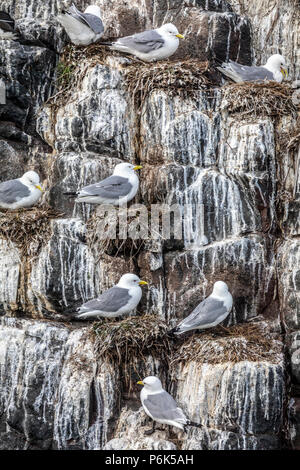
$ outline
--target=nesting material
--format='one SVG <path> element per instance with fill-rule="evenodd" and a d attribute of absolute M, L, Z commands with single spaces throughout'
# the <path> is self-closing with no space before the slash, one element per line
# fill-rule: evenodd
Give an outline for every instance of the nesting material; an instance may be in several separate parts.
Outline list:
<path fill-rule="evenodd" d="M 121 59 L 119 62 L 118 67 L 124 78 L 124 85 L 133 96 L 135 102 L 141 104 L 146 96 L 153 90 L 166 90 L 172 94 L 182 94 L 185 96 L 190 96 L 209 85 L 212 74 L 209 68 L 208 62 L 200 62 L 195 59 L 190 59 L 179 61 L 173 61 L 167 60 L 154 63 L 144 63 L 130 56 L 122 54 L 116 51 L 112 51 L 100 45 L 95 44 L 85 47 L 77 47 L 73 45 L 69 45 L 65 47 L 62 54 L 57 68 L 56 89 L 56 93 L 48 100 L 48 104 L 56 108 L 74 99 L 74 90 L 86 75 L 88 68 L 92 67 L 98 64 L 108 65 L 112 57 Z"/>
<path fill-rule="evenodd" d="M 279 363 L 282 359 L 282 343 L 278 334 L 271 333 L 269 325 L 265 322 L 260 322 L 256 323 L 247 323 L 226 328 L 218 327 L 210 332 L 203 334 L 194 334 L 177 346 L 171 361 L 171 365 L 189 361 L 195 361 L 199 363 L 217 364 L 228 362 L 236 363 L 242 361 L 249 361 L 254 362 L 263 360 L 273 363 Z"/>
<path fill-rule="evenodd" d="M 105 320 L 95 323 L 92 328 L 92 333 L 95 337 L 95 351 L 98 357 L 109 362 L 113 361 L 120 365 L 122 364 L 123 369 L 129 370 L 134 364 L 137 358 L 146 361 L 146 356 L 151 356 L 158 359 L 163 362 L 166 362 L 170 352 L 169 340 L 167 334 L 167 325 L 155 315 L 145 315 L 143 316 L 133 316 L 117 322 Z"/>
<path fill-rule="evenodd" d="M 292 100 L 292 96 L 295 90 L 289 85 L 270 81 L 267 83 L 251 83 L 247 82 L 239 84 L 230 84 L 222 88 L 223 95 L 222 108 L 233 114 L 237 114 L 241 117 L 274 116 L 290 115 L 291 114 L 296 116 L 297 110 Z"/>
<path fill-rule="evenodd" d="M 61 214 L 49 207 L 34 207 L 34 208 L 11 211 L 0 210 L 0 238 L 4 239 L 8 242 L 14 243 L 21 251 L 23 255 L 33 256 L 37 254 L 42 246 L 49 237 L 51 233 L 50 220 L 56 218 L 60 217 L 64 214 Z"/>

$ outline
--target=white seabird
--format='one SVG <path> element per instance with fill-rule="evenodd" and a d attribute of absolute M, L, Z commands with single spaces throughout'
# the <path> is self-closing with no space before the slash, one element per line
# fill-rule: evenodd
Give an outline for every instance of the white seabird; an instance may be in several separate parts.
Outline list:
<path fill-rule="evenodd" d="M 113 175 L 99 182 L 83 187 L 79 193 L 70 192 L 66 192 L 63 194 L 72 195 L 78 195 L 76 202 L 80 202 L 95 204 L 106 204 L 121 205 L 127 203 L 135 197 L 139 187 L 139 179 L 135 171 L 141 169 L 143 166 L 126 163 L 119 163 L 114 170 Z"/>
<path fill-rule="evenodd" d="M 95 5 L 88 6 L 83 14 L 78 10 L 74 4 L 68 10 L 57 17 L 58 20 L 65 29 L 72 43 L 78 45 L 86 46 L 95 42 L 101 38 L 104 32 L 104 28 L 101 16 L 101 12 L 99 7 Z"/>
<path fill-rule="evenodd" d="M 0 208 L 11 209 L 11 210 L 33 206 L 40 198 L 42 194 L 43 190 L 40 184 L 40 180 L 39 176 L 36 172 L 32 171 L 27 171 L 21 178 L 10 180 L 0 183 Z"/>
<path fill-rule="evenodd" d="M 112 43 L 101 43 L 107 45 L 113 50 L 115 50 L 133 55 L 144 61 L 149 62 L 166 59 L 175 53 L 179 45 L 179 38 L 184 38 L 173 24 L 169 23 L 155 29 L 149 30 L 129 36 L 123 37 Z"/>
<path fill-rule="evenodd" d="M 153 426 L 151 430 L 145 432 L 146 435 L 152 434 L 155 430 L 155 422 L 174 426 L 182 430 L 186 430 L 186 426 L 192 426 L 201 427 L 200 424 L 190 421 L 185 415 L 183 411 L 169 393 L 163 389 L 160 379 L 154 376 L 150 376 L 136 383 L 143 386 L 140 395 L 141 402 L 145 412 L 153 421 Z"/>
<path fill-rule="evenodd" d="M 178 335 L 194 329 L 201 329 L 199 330 L 210 328 L 215 326 L 222 322 L 229 314 L 232 308 L 233 300 L 226 283 L 222 281 L 216 281 L 214 285 L 212 294 L 200 303 L 192 312 L 189 316 L 184 319 L 168 333 Z"/>
<path fill-rule="evenodd" d="M 118 283 L 114 286 L 106 291 L 97 298 L 84 303 L 78 310 L 78 314 L 76 318 L 86 319 L 92 317 L 100 317 L 113 318 L 130 312 L 136 308 L 141 299 L 142 291 L 140 286 L 149 284 L 145 281 L 141 280 L 135 274 L 127 273 L 121 277 Z"/>
<path fill-rule="evenodd" d="M 231 79 L 236 83 L 259 81 L 272 80 L 281 83 L 284 78 L 288 76 L 285 60 L 282 55 L 276 54 L 270 57 L 265 65 L 261 66 L 248 66 L 239 64 L 233 61 L 225 62 L 221 64 L 223 65 L 217 68 L 220 72 Z"/>

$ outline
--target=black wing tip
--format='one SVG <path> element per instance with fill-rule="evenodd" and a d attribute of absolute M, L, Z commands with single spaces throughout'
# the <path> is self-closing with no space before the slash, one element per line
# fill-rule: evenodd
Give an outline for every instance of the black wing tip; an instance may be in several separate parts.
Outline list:
<path fill-rule="evenodd" d="M 167 336 L 168 335 L 172 337 L 175 337 L 177 332 L 180 330 L 178 329 L 180 328 L 176 327 L 172 329 L 167 332 Z"/>
<path fill-rule="evenodd" d="M 189 420 L 186 424 L 185 426 L 189 426 L 194 427 L 201 428 L 203 427 L 202 424 L 198 423 L 196 423 L 192 421 Z"/>
<path fill-rule="evenodd" d="M 76 192 L 63 192 L 64 195 L 74 196 L 74 197 L 78 195 L 78 193 Z"/>

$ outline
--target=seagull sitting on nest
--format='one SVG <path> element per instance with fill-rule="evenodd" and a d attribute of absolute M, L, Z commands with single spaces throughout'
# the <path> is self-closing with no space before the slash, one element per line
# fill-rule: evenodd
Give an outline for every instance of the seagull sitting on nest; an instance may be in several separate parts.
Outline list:
<path fill-rule="evenodd" d="M 121 163 L 115 166 L 113 175 L 101 181 L 82 188 L 79 193 L 69 192 L 65 192 L 64 194 L 73 196 L 77 194 L 76 202 L 81 202 L 95 204 L 108 204 L 121 205 L 127 203 L 135 197 L 139 187 L 139 179 L 135 171 L 141 169 L 143 166 L 126 163 Z"/>
<path fill-rule="evenodd" d="M 155 430 L 155 422 L 174 426 L 182 430 L 186 431 L 186 426 L 190 426 L 201 427 L 201 425 L 188 420 L 183 411 L 177 404 L 170 394 L 163 389 L 160 379 L 154 376 L 150 376 L 136 383 L 143 386 L 140 395 L 142 405 L 146 414 L 153 420 L 153 426 L 151 430 L 145 432 L 146 436 L 152 434 Z"/>
<path fill-rule="evenodd" d="M 204 300 L 195 308 L 191 314 L 179 323 L 176 327 L 169 331 L 170 334 L 180 335 L 181 334 L 194 329 L 201 329 L 199 330 L 210 328 L 215 326 L 222 322 L 229 314 L 232 308 L 233 300 L 226 283 L 222 281 L 217 281 L 214 285 L 212 294 Z"/>
<path fill-rule="evenodd" d="M 3 11 L 0 11 L 0 39 L 9 40 L 15 40 L 18 38 L 18 34 L 15 34 L 15 30 L 14 27 L 15 23 L 14 21 L 9 14 Z"/>
<path fill-rule="evenodd" d="M 95 42 L 103 36 L 104 28 L 101 18 L 101 12 L 99 7 L 95 5 L 88 6 L 83 14 L 78 10 L 74 4 L 72 4 L 68 11 L 58 16 L 57 19 L 65 29 L 72 43 L 76 45 L 86 46 Z"/>
<path fill-rule="evenodd" d="M 36 172 L 32 171 L 27 171 L 21 178 L 17 179 L 9 180 L 0 184 L 0 207 L 6 209 L 11 209 L 11 210 L 33 206 L 40 198 L 42 194 L 43 190 L 40 184 L 40 180 L 39 176 Z"/>
<path fill-rule="evenodd" d="M 147 30 L 143 32 L 121 38 L 114 42 L 109 43 L 101 42 L 100 44 L 109 46 L 111 50 L 115 50 L 133 55 L 144 61 L 149 62 L 166 59 L 175 53 L 179 45 L 179 38 L 184 38 L 173 24 L 170 23 L 163 25 L 159 28 L 151 30 Z"/>
<path fill-rule="evenodd" d="M 118 284 L 109 289 L 97 298 L 84 303 L 78 310 L 79 313 L 76 318 L 86 319 L 92 317 L 100 317 L 113 318 L 130 312 L 136 308 L 141 299 L 142 291 L 140 286 L 149 284 L 145 281 L 141 281 L 135 274 L 127 273 L 120 278 Z"/>
<path fill-rule="evenodd" d="M 288 76 L 285 60 L 281 55 L 275 54 L 270 57 L 267 62 L 264 66 L 248 66 L 242 65 L 230 60 L 230 61 L 226 63 L 222 63 L 222 66 L 217 68 L 220 72 L 231 79 L 236 83 L 259 81 L 272 80 L 281 83 L 284 78 Z"/>

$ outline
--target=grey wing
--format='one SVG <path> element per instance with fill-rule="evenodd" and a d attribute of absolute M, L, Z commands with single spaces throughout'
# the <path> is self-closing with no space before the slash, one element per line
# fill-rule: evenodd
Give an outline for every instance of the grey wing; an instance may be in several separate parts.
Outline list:
<path fill-rule="evenodd" d="M 113 198 L 117 198 L 128 195 L 132 188 L 132 186 L 128 179 L 120 176 L 113 175 L 99 182 L 85 187 L 80 191 L 79 196 L 99 196 L 108 199 Z"/>
<path fill-rule="evenodd" d="M 143 404 L 147 409 L 152 417 L 157 419 L 172 420 L 184 424 L 188 421 L 182 410 L 178 406 L 176 402 L 168 392 L 164 391 L 158 394 L 148 395 L 146 399 L 143 402 Z"/>
<path fill-rule="evenodd" d="M 82 305 L 79 310 L 79 313 L 82 313 L 97 310 L 107 312 L 116 312 L 127 304 L 131 298 L 129 294 L 129 290 L 115 286 L 106 291 L 96 299 L 91 300 Z"/>
<path fill-rule="evenodd" d="M 118 40 L 118 43 L 142 53 L 148 53 L 163 47 L 165 42 L 162 36 L 154 30 L 150 30 L 139 33 L 132 36 L 123 37 Z"/>
<path fill-rule="evenodd" d="M 27 197 L 30 195 L 30 191 L 28 187 L 22 183 L 17 179 L 13 180 L 11 180 L 4 182 L 0 184 L 0 201 L 7 204 L 11 204 L 16 202 L 23 198 Z"/>
<path fill-rule="evenodd" d="M 260 66 L 248 66 L 242 65 L 232 61 L 230 61 L 230 65 L 233 71 L 237 73 L 244 81 L 248 81 L 265 80 L 265 79 L 269 80 L 273 80 L 274 78 L 273 73 L 264 67 Z"/>
<path fill-rule="evenodd" d="M 82 13 L 78 10 L 74 4 L 71 4 L 73 5 L 69 8 L 68 13 L 79 21 L 88 26 L 97 34 L 103 33 L 104 29 L 103 23 L 101 19 L 95 15 L 94 15 L 87 13 Z"/>
<path fill-rule="evenodd" d="M 203 326 L 214 323 L 220 317 L 226 313 L 227 309 L 223 302 L 215 299 L 211 297 L 208 297 L 196 307 L 192 313 L 186 318 L 178 324 L 177 328 L 187 328 Z"/>

